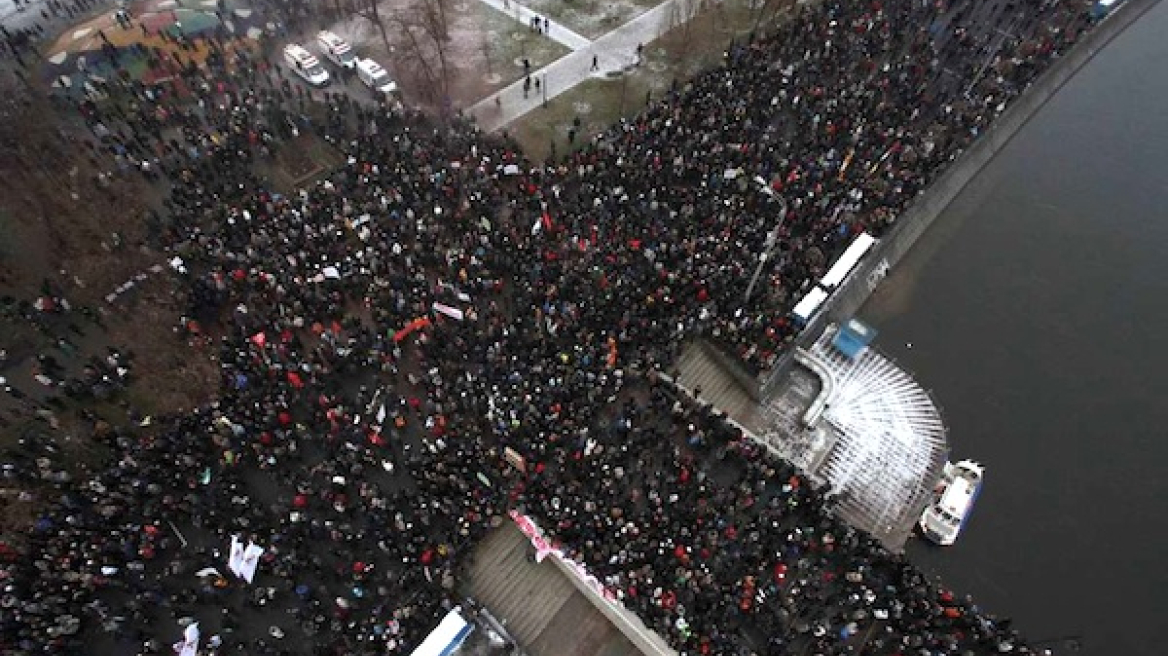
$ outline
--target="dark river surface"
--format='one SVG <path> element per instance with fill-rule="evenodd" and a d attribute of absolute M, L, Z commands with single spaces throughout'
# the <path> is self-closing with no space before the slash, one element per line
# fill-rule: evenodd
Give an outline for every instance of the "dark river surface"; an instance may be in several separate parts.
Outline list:
<path fill-rule="evenodd" d="M 986 484 L 958 545 L 942 551 L 915 540 L 908 548 L 912 560 L 995 614 L 1009 616 L 1031 641 L 1050 641 L 1057 653 L 1121 656 L 1168 655 L 1168 545 L 1168 261 L 1168 3 L 1160 3 L 1099 54 L 1031 121 L 948 210 L 863 309 L 860 316 L 881 331 L 877 344 L 935 393 L 949 425 L 953 459 L 973 458 L 987 466 Z M 1081 650 L 1055 638 L 1081 637 Z"/>

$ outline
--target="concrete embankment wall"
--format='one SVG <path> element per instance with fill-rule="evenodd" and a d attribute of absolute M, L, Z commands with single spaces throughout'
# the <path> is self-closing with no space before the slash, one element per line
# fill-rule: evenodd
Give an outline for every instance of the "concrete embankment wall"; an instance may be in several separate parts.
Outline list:
<path fill-rule="evenodd" d="M 1010 141 L 1025 124 L 1087 63 L 1105 46 L 1136 20 L 1159 2 L 1159 0 L 1126 0 L 1112 15 L 1082 37 L 1072 49 L 1044 73 L 999 116 L 978 139 L 899 216 L 895 225 L 863 259 L 832 295 L 814 320 L 799 336 L 797 344 L 807 348 L 829 323 L 847 319 L 855 314 L 893 267 L 897 265 L 917 241 L 957 196 Z M 787 355 L 761 384 L 763 395 L 786 375 L 794 359 Z"/>

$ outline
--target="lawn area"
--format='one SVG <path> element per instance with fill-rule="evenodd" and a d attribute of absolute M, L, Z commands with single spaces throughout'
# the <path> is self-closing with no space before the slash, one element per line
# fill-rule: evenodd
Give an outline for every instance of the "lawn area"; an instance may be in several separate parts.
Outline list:
<path fill-rule="evenodd" d="M 708 6 L 690 22 L 667 33 L 661 38 L 646 45 L 643 63 L 621 75 L 603 80 L 588 80 L 551 100 L 547 107 L 534 110 L 505 128 L 516 138 L 533 161 L 543 161 L 553 154 L 558 158 L 580 147 L 623 117 L 630 118 L 639 113 L 650 100 L 662 97 L 675 82 L 680 85 L 721 62 L 725 51 L 732 40 L 743 41 L 754 25 L 756 15 L 743 0 Z M 576 118 L 580 118 L 580 128 L 573 143 L 568 141 L 568 134 Z"/>
<path fill-rule="evenodd" d="M 529 59 L 533 71 L 567 54 L 567 48 L 528 29 L 525 25 L 477 0 L 457 0 L 449 5 L 448 22 L 448 39 L 443 45 L 447 68 L 448 93 L 453 107 L 467 107 L 523 76 L 523 58 Z M 400 24 L 387 22 L 387 34 L 393 51 L 388 53 L 379 33 L 367 21 L 349 20 L 333 29 L 349 38 L 362 52 L 368 52 L 387 64 L 402 88 L 404 96 L 412 105 L 436 105 L 442 102 L 421 70 L 427 65 L 437 74 L 440 69 L 440 60 L 432 40 L 419 32 L 416 48 L 405 35 Z"/>
<path fill-rule="evenodd" d="M 472 54 L 463 60 L 462 65 L 468 70 L 481 76 L 494 75 L 502 79 L 492 87 L 491 92 L 522 78 L 524 73 L 522 64 L 524 57 L 529 60 L 534 71 L 570 53 L 568 48 L 550 39 L 531 31 L 521 22 L 480 2 L 472 2 L 474 16 L 471 22 L 478 26 L 477 42 Z"/>
<path fill-rule="evenodd" d="M 521 4 L 535 12 L 552 20 L 589 39 L 594 39 L 619 27 L 649 9 L 661 3 L 664 0 L 524 0 Z"/>

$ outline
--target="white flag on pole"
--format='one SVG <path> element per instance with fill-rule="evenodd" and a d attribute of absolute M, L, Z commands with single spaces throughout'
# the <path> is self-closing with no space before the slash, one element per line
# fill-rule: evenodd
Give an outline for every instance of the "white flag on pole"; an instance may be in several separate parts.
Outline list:
<path fill-rule="evenodd" d="M 464 314 L 462 310 L 441 303 L 435 302 L 432 305 L 433 310 L 460 321 L 464 320 Z"/>
<path fill-rule="evenodd" d="M 244 548 L 242 543 L 237 536 L 232 536 L 228 565 L 229 570 L 238 577 L 243 577 L 240 568 L 243 562 Z"/>
<path fill-rule="evenodd" d="M 259 557 L 264 553 L 264 549 L 253 542 L 249 542 L 249 546 L 244 550 L 242 563 L 240 567 L 240 575 L 250 584 L 253 580 L 257 570 Z"/>
<path fill-rule="evenodd" d="M 183 640 L 175 646 L 178 656 L 197 656 L 200 633 L 197 621 L 185 627 Z"/>

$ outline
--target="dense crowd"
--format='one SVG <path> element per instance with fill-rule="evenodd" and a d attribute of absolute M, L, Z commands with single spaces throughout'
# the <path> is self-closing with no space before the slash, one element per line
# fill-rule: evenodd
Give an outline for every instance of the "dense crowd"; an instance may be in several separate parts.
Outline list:
<path fill-rule="evenodd" d="M 916 195 L 984 129 L 1048 62 L 1067 50 L 1087 20 L 1079 2 L 932 3 L 906 2 L 826 3 L 801 14 L 771 38 L 732 49 L 725 64 L 612 130 L 595 146 L 578 155 L 554 182 L 568 192 L 548 202 L 571 223 L 608 227 L 602 242 L 624 254 L 640 248 L 649 258 L 630 257 L 635 264 L 669 277 L 670 314 L 681 317 L 711 316 L 704 327 L 755 372 L 769 368 L 794 332 L 788 311 L 857 233 L 866 230 L 879 236 Z M 744 288 L 771 232 L 779 244 L 760 292 L 745 301 Z"/>
<path fill-rule="evenodd" d="M 541 166 L 463 120 L 438 126 L 418 114 L 333 94 L 315 100 L 283 81 L 277 69 L 224 42 L 208 67 L 181 66 L 180 91 L 116 82 L 106 103 L 82 101 L 95 159 L 114 175 L 141 174 L 170 190 L 152 237 L 170 251 L 177 287 L 190 306 L 179 328 L 194 357 L 217 358 L 222 390 L 216 402 L 183 416 L 133 417 L 135 428 L 94 427 L 110 456 L 98 466 L 67 466 L 58 447 L 30 436 L 5 462 L 3 476 L 40 496 L 45 505 L 23 548 L 0 552 L 0 649 L 13 654 L 80 653 L 99 644 L 114 653 L 166 654 L 187 622 L 204 627 L 204 653 L 409 653 L 452 602 L 474 545 L 512 507 L 530 514 L 681 654 L 899 654 L 1032 653 L 1008 625 L 925 580 L 919 570 L 830 516 L 822 492 L 662 379 L 683 339 L 702 333 L 729 345 L 750 367 L 767 367 L 795 330 L 786 313 L 854 234 L 881 231 L 1047 64 L 1071 45 L 1086 20 L 1075 2 L 943 3 L 893 0 L 867 3 L 828 2 L 808 9 L 765 40 L 732 48 L 725 62 L 558 163 Z M 319 183 L 286 196 L 270 191 L 253 167 L 300 131 L 314 131 L 343 152 L 347 162 Z M 265 547 L 257 581 L 249 586 L 222 573 L 233 534 Z M 757 295 L 744 304 L 742 292 L 766 235 L 775 231 L 779 250 Z"/>

